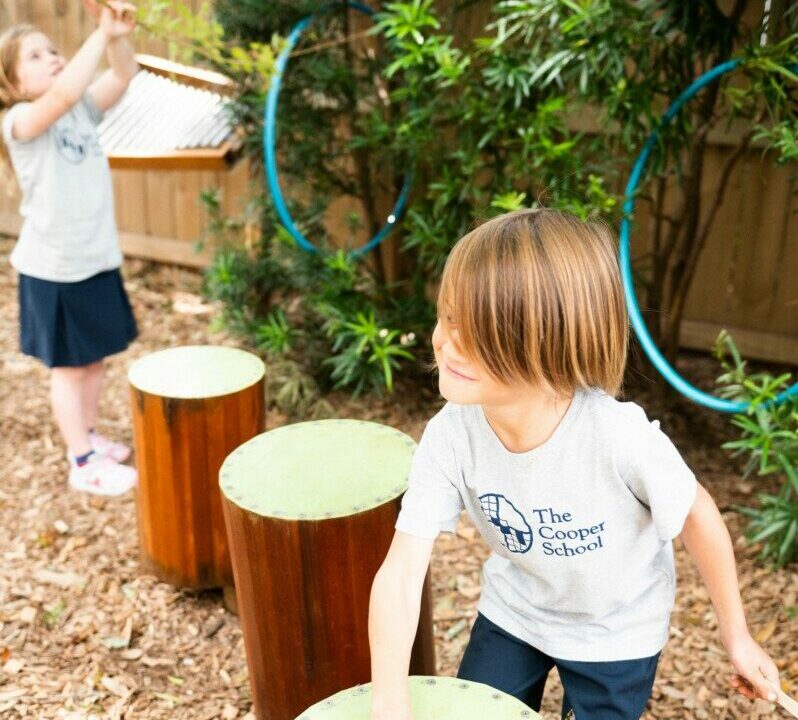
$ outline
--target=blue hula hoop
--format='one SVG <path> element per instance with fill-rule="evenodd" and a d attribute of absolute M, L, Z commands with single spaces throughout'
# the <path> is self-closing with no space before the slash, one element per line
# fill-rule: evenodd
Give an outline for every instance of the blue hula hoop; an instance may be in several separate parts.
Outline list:
<path fill-rule="evenodd" d="M 700 390 L 683 378 L 666 360 L 654 342 L 641 315 L 633 285 L 630 247 L 631 225 L 630 219 L 635 207 L 635 194 L 652 151 L 662 129 L 668 125 L 686 103 L 704 87 L 741 65 L 742 60 L 734 59 L 719 65 L 697 78 L 668 108 L 659 125 L 648 137 L 644 146 L 635 163 L 626 188 L 620 232 L 619 254 L 623 286 L 631 323 L 644 350 L 655 367 L 676 390 L 697 403 L 714 410 L 731 413 L 745 412 L 751 403 L 726 400 Z M 777 396 L 773 402 L 778 404 L 798 394 L 798 382 Z M 790 66 L 791 72 L 798 72 L 798 66 Z"/>
<path fill-rule="evenodd" d="M 267 97 L 264 120 L 264 148 L 267 182 L 279 217 L 286 229 L 301 248 L 308 252 L 320 253 L 319 249 L 305 237 L 295 224 L 289 212 L 280 187 L 275 150 L 276 126 L 276 113 L 282 78 L 290 55 L 306 28 L 314 20 L 314 15 L 309 15 L 296 24 L 287 38 L 286 43 L 276 62 L 276 70 Z M 405 209 L 412 184 L 412 173 L 408 171 L 396 202 L 384 225 L 371 239 L 362 246 L 352 251 L 352 255 L 363 255 L 375 248 L 393 229 Z M 349 2 L 348 7 L 370 16 L 374 14 L 373 9 L 358 2 Z M 329 5 L 325 10 L 331 9 Z"/>

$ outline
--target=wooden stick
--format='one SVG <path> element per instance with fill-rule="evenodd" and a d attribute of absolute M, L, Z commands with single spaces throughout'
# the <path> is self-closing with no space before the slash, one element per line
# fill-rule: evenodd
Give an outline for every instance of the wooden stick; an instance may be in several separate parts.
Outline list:
<path fill-rule="evenodd" d="M 789 696 L 779 688 L 774 687 L 777 694 L 777 701 L 780 706 L 794 717 L 798 718 L 798 702 Z"/>

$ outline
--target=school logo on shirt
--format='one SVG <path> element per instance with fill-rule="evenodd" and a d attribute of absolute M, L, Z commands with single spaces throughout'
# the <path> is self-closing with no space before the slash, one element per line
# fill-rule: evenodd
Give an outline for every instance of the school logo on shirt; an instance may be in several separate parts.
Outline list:
<path fill-rule="evenodd" d="M 85 158 L 90 148 L 91 142 L 91 136 L 87 134 L 81 134 L 70 128 L 59 128 L 56 133 L 55 139 L 56 147 L 60 154 L 70 162 L 77 164 L 81 163 Z"/>
<path fill-rule="evenodd" d="M 479 497 L 483 512 L 496 531 L 503 545 L 511 552 L 521 554 L 529 551 L 533 543 L 533 534 L 532 529 L 522 513 L 504 495 L 494 494 L 486 494 Z"/>
<path fill-rule="evenodd" d="M 511 552 L 521 554 L 526 553 L 532 548 L 535 532 L 539 535 L 542 555 L 570 558 L 603 549 L 606 521 L 596 522 L 584 525 L 576 521 L 571 512 L 550 507 L 532 509 L 531 512 L 538 524 L 534 531 L 523 514 L 505 495 L 490 493 L 479 496 L 482 511 L 493 527 L 502 544 Z"/>

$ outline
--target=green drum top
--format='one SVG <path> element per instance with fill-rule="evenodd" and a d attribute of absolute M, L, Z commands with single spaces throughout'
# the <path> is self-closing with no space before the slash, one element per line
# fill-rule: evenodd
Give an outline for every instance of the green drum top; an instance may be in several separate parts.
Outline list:
<path fill-rule="evenodd" d="M 227 457 L 220 471 L 220 487 L 226 497 L 240 507 L 264 516 L 293 520 L 319 520 L 350 515 L 379 506 L 400 495 L 406 490 L 410 461 L 416 444 L 408 435 L 387 426 L 359 420 L 322 420 L 284 426 L 257 436 L 242 445 Z"/>
<path fill-rule="evenodd" d="M 463 681 L 448 677 L 410 677 L 409 688 L 414 720 L 496 720 L 541 719 L 539 715 L 518 700 L 481 683 Z M 294 720 L 369 720 L 371 684 L 345 690 L 309 708 Z"/>
<path fill-rule="evenodd" d="M 183 399 L 201 399 L 231 394 L 252 386 L 263 378 L 265 371 L 264 363 L 255 355 L 235 348 L 212 346 L 182 346 L 153 353 L 136 361 L 129 370 L 128 377 L 131 384 L 141 391 L 158 396 Z"/>

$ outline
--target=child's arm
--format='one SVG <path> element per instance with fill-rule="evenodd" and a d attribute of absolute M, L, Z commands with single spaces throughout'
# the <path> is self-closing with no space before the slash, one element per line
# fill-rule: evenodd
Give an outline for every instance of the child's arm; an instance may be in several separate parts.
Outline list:
<path fill-rule="evenodd" d="M 751 700 L 757 697 L 772 701 L 776 700 L 773 687 L 780 687 L 779 674 L 775 663 L 749 634 L 739 590 L 732 542 L 726 526 L 712 498 L 699 483 L 694 504 L 688 515 L 681 533 L 682 541 L 695 563 L 707 588 L 717 615 L 721 637 L 738 674 L 731 678 L 730 684 Z"/>
<path fill-rule="evenodd" d="M 108 72 L 113 74 L 113 58 L 121 51 L 110 49 L 117 39 L 129 33 L 136 23 L 130 9 L 134 7 L 120 2 L 110 2 L 111 7 L 103 7 L 99 17 L 99 25 L 55 79 L 49 89 L 37 99 L 21 107 L 14 119 L 12 134 L 15 139 L 23 141 L 32 140 L 48 130 L 54 123 L 78 103 L 88 88 L 104 52 L 108 49 L 112 67 Z M 102 101 L 112 96 L 112 91 L 103 91 L 98 98 Z"/>
<path fill-rule="evenodd" d="M 108 37 L 99 27 L 84 43 L 72 59 L 56 77 L 48 90 L 35 100 L 20 107 L 14 118 L 12 134 L 15 139 L 23 141 L 32 140 L 48 130 L 55 122 L 77 104 L 90 84 L 98 64 L 108 44 Z"/>
<path fill-rule="evenodd" d="M 139 70 L 134 51 L 128 37 L 135 25 L 135 6 L 128 3 L 109 2 L 115 13 L 113 20 L 100 16 L 100 24 L 107 23 L 107 30 L 111 35 L 107 48 L 107 57 L 110 66 L 88 90 L 99 111 L 104 112 L 117 103 L 125 92 L 130 82 Z M 86 0 L 85 4 L 90 11 L 94 3 Z"/>
<path fill-rule="evenodd" d="M 371 720 L 412 720 L 407 684 L 411 651 L 418 625 L 422 591 L 434 541 L 416 537 L 397 531 L 385 560 L 376 575 L 371 592 L 369 616 L 369 635 L 371 655 L 372 689 Z"/>

